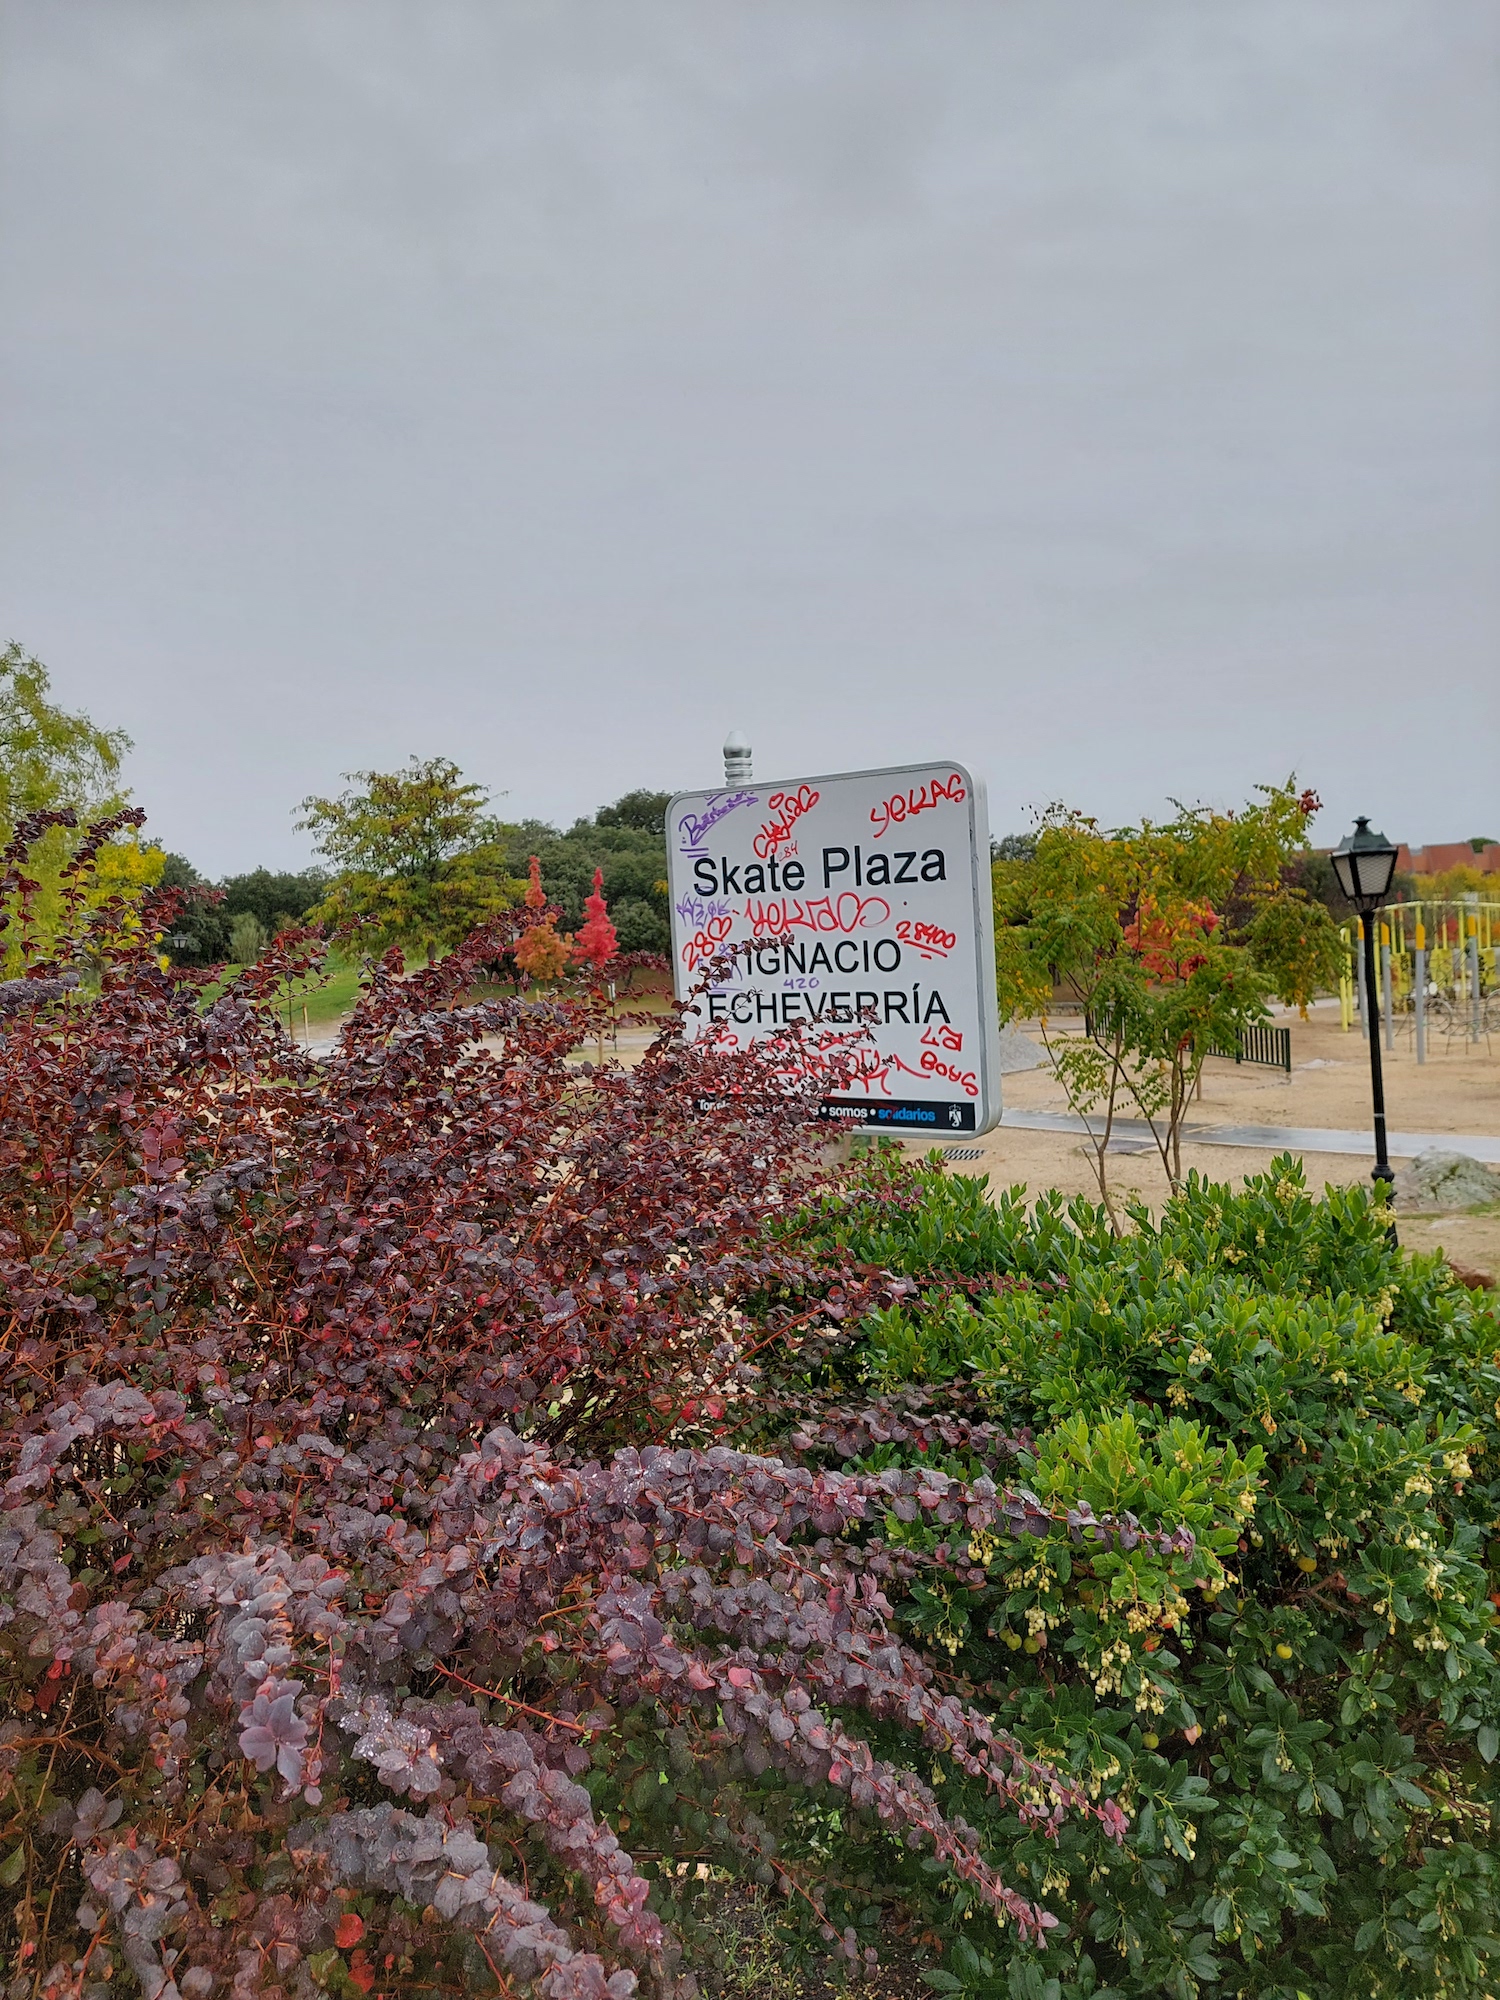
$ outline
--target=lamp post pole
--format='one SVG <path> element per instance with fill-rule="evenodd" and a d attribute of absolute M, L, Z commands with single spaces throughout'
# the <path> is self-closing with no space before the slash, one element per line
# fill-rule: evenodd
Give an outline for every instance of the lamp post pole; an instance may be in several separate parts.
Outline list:
<path fill-rule="evenodd" d="M 1394 1176 L 1389 1162 L 1380 1039 L 1380 981 L 1377 968 L 1376 914 L 1389 895 L 1399 852 L 1383 835 L 1371 832 L 1367 817 L 1358 817 L 1354 831 L 1330 854 L 1332 869 L 1346 898 L 1358 912 L 1361 919 L 1364 1019 L 1369 1044 L 1376 1161 L 1371 1175 L 1379 1197 L 1388 1210 L 1393 1206 Z M 1397 1244 L 1394 1221 L 1386 1231 L 1391 1245 Z"/>
<path fill-rule="evenodd" d="M 1382 1062 L 1379 1027 L 1380 987 L 1377 981 L 1375 940 L 1376 920 L 1373 911 L 1361 915 L 1368 1021 L 1374 1132 L 1376 1158 L 1371 1177 L 1377 1184 L 1388 1206 L 1394 1177 L 1388 1157 Z"/>

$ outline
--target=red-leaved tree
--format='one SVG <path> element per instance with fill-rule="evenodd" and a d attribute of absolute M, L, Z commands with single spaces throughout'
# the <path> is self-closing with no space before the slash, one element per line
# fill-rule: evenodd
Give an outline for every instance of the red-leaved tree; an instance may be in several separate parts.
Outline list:
<path fill-rule="evenodd" d="M 585 919 L 573 941 L 574 958 L 591 968 L 595 978 L 599 979 L 618 952 L 618 938 L 608 913 L 603 891 L 602 869 L 595 868 L 592 891 L 585 903 Z"/>

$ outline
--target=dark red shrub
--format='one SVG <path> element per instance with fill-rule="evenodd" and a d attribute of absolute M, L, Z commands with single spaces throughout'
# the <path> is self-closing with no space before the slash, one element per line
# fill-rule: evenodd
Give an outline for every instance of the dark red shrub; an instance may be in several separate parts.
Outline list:
<path fill-rule="evenodd" d="M 649 1715 L 700 1772 L 783 1772 L 923 1843 L 999 1912 L 1034 1932 L 1052 1920 L 1001 1880 L 973 1832 L 908 1767 L 875 1754 L 853 1724 L 859 1714 L 938 1746 L 1036 1828 L 1074 1810 L 1123 1825 L 950 1693 L 892 1632 L 882 1584 L 925 1561 L 880 1539 L 886 1513 L 1024 1534 L 1052 1526 L 1030 1497 L 927 1473 L 823 1474 L 713 1444 L 752 1402 L 757 1354 L 889 1291 L 879 1274 L 809 1264 L 777 1225 L 830 1171 L 811 1108 L 841 1045 L 712 1049 L 667 1030 L 632 1071 L 578 1062 L 599 1027 L 587 1004 L 464 998 L 537 913 L 509 913 L 430 970 L 380 964 L 327 1061 L 315 1062 L 284 1034 L 278 1000 L 324 949 L 310 933 L 290 933 L 208 1005 L 204 975 L 158 962 L 164 899 L 135 938 L 124 908 L 83 915 L 67 948 L 0 990 L 0 1278 L 5 1294 L 0 1565 L 0 1755 L 15 1994 L 100 1995 L 123 1960 L 150 1997 L 515 1989 L 518 1980 L 557 2000 L 628 1993 L 638 1970 L 661 1992 L 694 1990 L 644 1877 L 579 1780 L 618 1757 L 628 1717 Z M 882 1407 L 831 1412 L 825 1433 L 845 1445 L 929 1419 Z M 729 1787 L 716 1809 L 727 1849 L 771 1854 Z M 16 906 L 29 827 L 6 861 Z"/>

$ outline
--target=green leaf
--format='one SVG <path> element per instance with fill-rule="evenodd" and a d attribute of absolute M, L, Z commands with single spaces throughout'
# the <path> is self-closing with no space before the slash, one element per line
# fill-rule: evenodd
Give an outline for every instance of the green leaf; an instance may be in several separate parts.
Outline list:
<path fill-rule="evenodd" d="M 17 1846 L 0 1866 L 0 1884 L 8 1888 L 16 1885 L 20 1880 L 25 1868 L 25 1844 Z"/>
<path fill-rule="evenodd" d="M 961 1993 L 964 1989 L 964 1982 L 945 1971 L 939 1969 L 924 1971 L 920 1974 L 923 1982 L 939 1992 L 952 1993 Z"/>
<path fill-rule="evenodd" d="M 984 1976 L 987 1969 L 978 1952 L 968 1939 L 961 1936 L 955 1942 L 952 1948 L 952 1959 L 968 1980 Z"/>
<path fill-rule="evenodd" d="M 1204 1937 L 1194 1939 L 1189 1947 L 1185 1962 L 1187 1968 L 1195 1978 L 1210 1983 L 1217 1982 L 1219 1966 L 1210 1949 L 1210 1940 Z"/>
<path fill-rule="evenodd" d="M 1493 1762 L 1500 1751 L 1500 1733 L 1494 1725 L 1484 1725 L 1477 1731 L 1476 1744 L 1480 1757 L 1487 1763 Z"/>

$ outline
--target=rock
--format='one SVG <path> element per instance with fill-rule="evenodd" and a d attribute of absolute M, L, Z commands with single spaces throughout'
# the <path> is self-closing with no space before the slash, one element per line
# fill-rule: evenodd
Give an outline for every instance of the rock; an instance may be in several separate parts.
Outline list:
<path fill-rule="evenodd" d="M 1488 1206 L 1500 1200 L 1500 1178 L 1482 1163 L 1458 1151 L 1431 1148 L 1398 1172 L 1395 1181 L 1395 1204 L 1398 1209 L 1464 1209 Z"/>
<path fill-rule="evenodd" d="M 1047 1059 L 1045 1051 L 1011 1022 L 1001 1026 L 999 1038 L 1000 1070 L 1002 1075 L 1028 1071 L 1044 1065 Z"/>
<path fill-rule="evenodd" d="M 1455 1278 L 1468 1288 L 1493 1291 L 1497 1288 L 1494 1275 L 1466 1264 L 1445 1253 L 1447 1263 Z"/>

